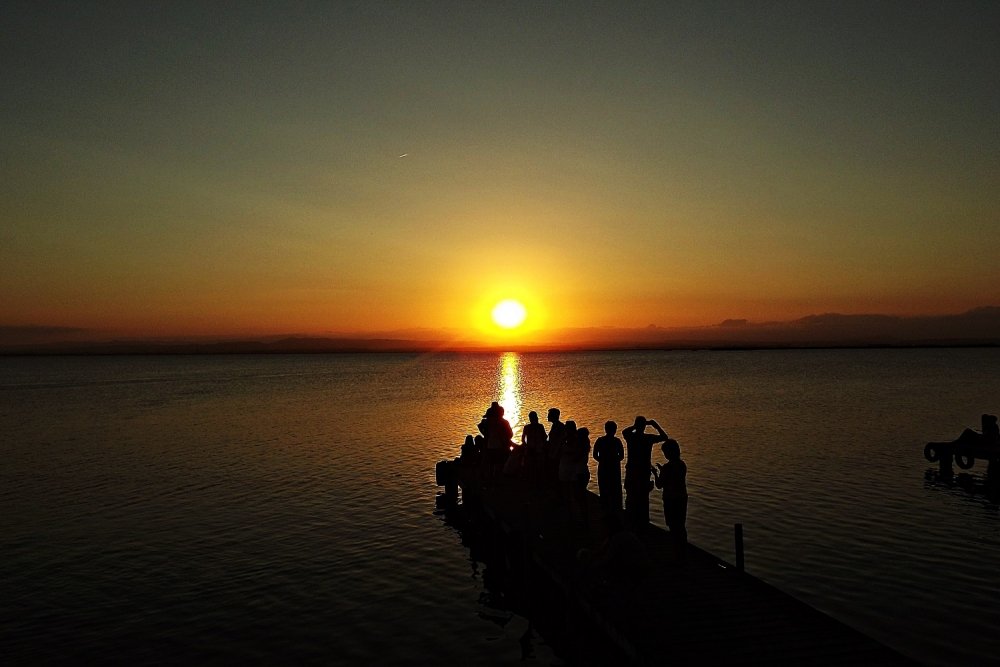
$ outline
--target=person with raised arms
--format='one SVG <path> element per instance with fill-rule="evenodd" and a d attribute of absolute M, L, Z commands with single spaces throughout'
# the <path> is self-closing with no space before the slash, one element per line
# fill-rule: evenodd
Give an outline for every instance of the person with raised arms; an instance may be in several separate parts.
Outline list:
<path fill-rule="evenodd" d="M 653 445 L 665 441 L 669 438 L 655 420 L 647 420 L 642 416 L 637 416 L 633 425 L 623 430 L 622 434 L 626 444 L 627 457 L 625 469 L 625 511 L 627 519 L 634 531 L 641 532 L 649 525 L 649 494 L 652 489 L 651 473 L 652 469 L 651 455 Z M 656 434 L 649 434 L 644 431 L 649 425 L 656 430 Z"/>

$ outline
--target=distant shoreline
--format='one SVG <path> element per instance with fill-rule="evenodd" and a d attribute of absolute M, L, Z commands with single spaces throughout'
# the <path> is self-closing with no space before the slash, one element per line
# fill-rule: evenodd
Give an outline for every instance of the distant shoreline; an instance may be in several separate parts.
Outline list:
<path fill-rule="evenodd" d="M 673 351 L 704 351 L 717 352 L 795 350 L 933 349 L 992 348 L 1000 347 L 1000 341 L 918 341 L 903 343 L 871 342 L 818 343 L 782 342 L 754 344 L 739 343 L 727 344 L 687 341 L 679 343 L 552 346 L 460 346 L 409 341 L 340 341 L 333 339 L 326 341 L 293 339 L 269 343 L 250 341 L 207 343 L 146 343 L 66 344 L 27 346 L 16 349 L 0 350 L 0 357 L 103 356 L 214 356 L 294 354 L 304 355 L 337 354 L 494 354 L 507 352 L 544 354 L 598 352 Z"/>
<path fill-rule="evenodd" d="M 649 350 L 697 350 L 736 351 L 788 349 L 876 349 L 1000 347 L 1000 306 L 985 306 L 955 315 L 905 317 L 882 315 L 844 315 L 833 313 L 807 316 L 790 322 L 751 323 L 744 320 L 726 320 L 714 326 L 681 328 L 648 327 L 627 329 L 611 327 L 560 329 L 543 332 L 525 332 L 518 342 L 499 344 L 468 338 L 462 332 L 443 330 L 403 330 L 379 332 L 314 335 L 294 332 L 267 336 L 235 333 L 210 339 L 197 337 L 129 338 L 113 339 L 113 334 L 78 328 L 26 325 L 0 326 L 0 356 L 273 354 L 441 353 L 556 352 Z"/>

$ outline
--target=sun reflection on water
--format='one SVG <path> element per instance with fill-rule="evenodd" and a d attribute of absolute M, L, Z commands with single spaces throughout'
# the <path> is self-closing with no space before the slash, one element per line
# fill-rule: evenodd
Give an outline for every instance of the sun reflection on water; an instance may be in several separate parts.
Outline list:
<path fill-rule="evenodd" d="M 521 423 L 522 391 L 522 381 L 520 369 L 520 358 L 517 353 L 509 352 L 501 355 L 499 360 L 497 376 L 497 387 L 498 401 L 504 409 L 506 418 L 515 432 L 515 441 L 519 440 L 518 427 Z"/>

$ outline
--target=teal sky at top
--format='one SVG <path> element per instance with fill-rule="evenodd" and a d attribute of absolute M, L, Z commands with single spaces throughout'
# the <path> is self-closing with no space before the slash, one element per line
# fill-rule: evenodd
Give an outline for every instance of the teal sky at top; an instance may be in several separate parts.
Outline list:
<path fill-rule="evenodd" d="M 418 3 L 23 3 L 0 6 L 0 167 L 5 175 L 0 197 L 0 324 L 51 324 L 145 333 L 355 330 L 464 325 L 471 302 L 492 284 L 515 284 L 546 302 L 551 326 L 711 323 L 727 317 L 780 318 L 819 312 L 952 312 L 1000 301 L 1000 3 L 980 3 Z"/>

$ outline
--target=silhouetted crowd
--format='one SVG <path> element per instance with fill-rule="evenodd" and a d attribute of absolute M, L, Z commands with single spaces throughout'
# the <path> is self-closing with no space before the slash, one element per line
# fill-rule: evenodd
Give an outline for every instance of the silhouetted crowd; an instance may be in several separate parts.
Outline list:
<path fill-rule="evenodd" d="M 597 480 L 603 517 L 613 538 L 627 526 L 634 533 L 641 533 L 649 523 L 649 494 L 654 487 L 662 490 L 663 516 L 672 536 L 682 549 L 687 540 L 686 521 L 688 498 L 686 483 L 687 466 L 682 459 L 678 443 L 667 435 L 656 421 L 637 416 L 633 424 L 622 431 L 625 443 L 617 436 L 618 426 L 614 421 L 606 421 L 603 434 L 591 447 L 591 431 L 571 420 L 560 421 L 560 409 L 552 408 L 547 412 L 548 429 L 540 423 L 537 412 L 531 411 L 518 443 L 502 406 L 493 401 L 478 424 L 479 435 L 466 437 L 460 461 L 469 464 L 479 464 L 480 483 L 488 487 L 503 480 L 522 479 L 532 488 L 551 496 L 554 502 L 564 505 L 571 520 L 582 526 L 589 524 L 587 490 L 590 479 L 589 459 L 591 454 L 597 462 Z M 667 463 L 652 465 L 652 448 L 658 443 Z M 623 535 L 617 538 L 619 542 L 630 538 Z M 626 466 L 622 480 L 622 461 Z"/>

